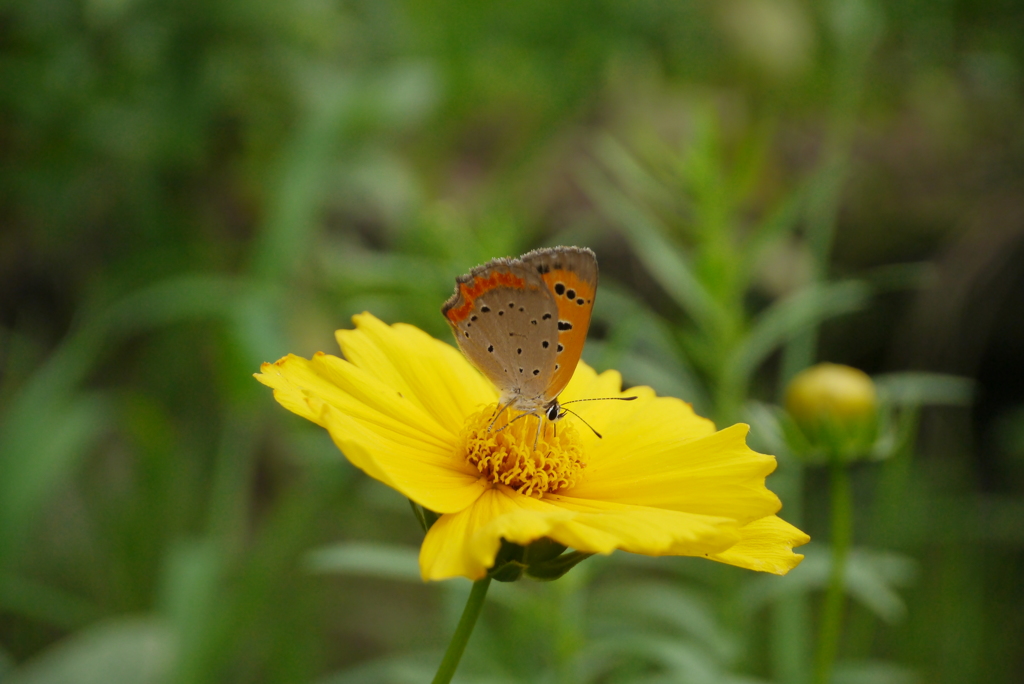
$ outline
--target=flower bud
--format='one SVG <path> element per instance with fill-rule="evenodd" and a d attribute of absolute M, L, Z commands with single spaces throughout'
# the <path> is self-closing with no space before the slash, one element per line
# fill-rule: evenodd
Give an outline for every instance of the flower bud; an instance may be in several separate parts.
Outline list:
<path fill-rule="evenodd" d="M 822 363 L 805 370 L 793 378 L 786 390 L 785 405 L 787 411 L 815 449 L 829 459 L 853 460 L 867 456 L 874 438 L 877 420 L 877 395 L 874 383 L 863 371 L 848 366 L 829 363 Z"/>

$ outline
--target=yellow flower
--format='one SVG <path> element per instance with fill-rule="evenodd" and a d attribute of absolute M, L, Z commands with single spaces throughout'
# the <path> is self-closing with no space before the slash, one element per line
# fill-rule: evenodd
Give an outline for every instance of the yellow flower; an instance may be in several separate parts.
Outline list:
<path fill-rule="evenodd" d="M 657 397 L 650 388 L 636 387 L 622 394 L 620 374 L 610 371 L 600 374 L 581 362 L 560 400 L 636 395 L 635 402 L 597 401 L 579 405 L 585 418 L 604 435 L 600 440 L 587 428 L 576 429 L 572 415 L 539 432 L 533 416 L 506 425 L 504 414 L 493 425 L 498 392 L 456 349 L 407 324 L 387 325 L 367 313 L 354 317 L 356 329 L 336 332 L 345 359 L 319 353 L 309 360 L 292 355 L 262 367 L 256 379 L 273 388 L 275 397 L 285 408 L 326 428 L 337 446 L 355 466 L 440 516 L 429 530 L 421 548 L 420 566 L 423 579 L 482 578 L 493 564 L 502 539 L 523 546 L 545 537 L 584 553 L 608 554 L 617 549 L 640 554 L 700 556 L 750 569 L 784 574 L 803 559 L 791 549 L 810 540 L 807 535 L 774 515 L 782 504 L 764 485 L 764 478 L 775 469 L 775 458 L 753 452 L 745 445 L 746 425 L 737 425 L 718 431 L 680 399 Z"/>

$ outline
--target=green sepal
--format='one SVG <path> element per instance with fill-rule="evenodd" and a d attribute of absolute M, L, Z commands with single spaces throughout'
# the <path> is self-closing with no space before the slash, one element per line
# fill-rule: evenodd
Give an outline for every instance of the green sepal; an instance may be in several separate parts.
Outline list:
<path fill-rule="evenodd" d="M 524 547 L 503 539 L 499 550 L 496 555 L 494 564 L 488 573 L 489 578 L 502 582 L 513 582 L 518 580 L 525 574 L 531 578 L 543 581 L 551 581 L 561 577 L 583 560 L 593 555 L 574 551 L 565 554 L 566 546 L 548 538 L 541 538 Z"/>
<path fill-rule="evenodd" d="M 492 579 L 503 582 L 512 582 L 521 578 L 525 566 L 523 559 L 525 552 L 524 547 L 502 539 L 500 549 L 496 555 L 494 563 L 488 574 Z"/>
<path fill-rule="evenodd" d="M 566 546 L 546 537 L 544 537 L 533 542 L 526 547 L 523 559 L 526 565 L 529 566 L 550 561 L 560 556 L 567 548 Z"/>
<path fill-rule="evenodd" d="M 862 460 L 878 460 L 872 456 L 873 448 L 879 437 L 880 410 L 873 415 L 854 421 L 843 422 L 823 418 L 811 423 L 801 425 L 787 413 L 782 412 L 779 422 L 788 445 L 793 453 L 808 465 L 825 465 L 831 463 L 849 463 Z"/>
<path fill-rule="evenodd" d="M 409 500 L 412 510 L 417 520 L 425 533 L 429 530 L 432 525 L 439 519 L 440 515 L 419 505 L 411 499 Z"/>
<path fill-rule="evenodd" d="M 573 551 L 543 562 L 530 564 L 526 569 L 526 574 L 532 578 L 543 581 L 553 581 L 563 576 L 579 563 L 593 555 L 577 551 Z"/>
<path fill-rule="evenodd" d="M 505 563 L 500 566 L 496 566 L 488 572 L 488 576 L 497 581 L 502 582 L 514 582 L 520 579 L 527 566 L 521 562 L 513 560 Z"/>

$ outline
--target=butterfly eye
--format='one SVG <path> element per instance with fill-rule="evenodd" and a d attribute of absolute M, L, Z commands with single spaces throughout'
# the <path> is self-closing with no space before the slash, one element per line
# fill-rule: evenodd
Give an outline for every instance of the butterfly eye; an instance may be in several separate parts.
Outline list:
<path fill-rule="evenodd" d="M 547 408 L 546 413 L 546 417 L 551 421 L 556 421 L 560 416 L 560 407 L 556 402 Z"/>

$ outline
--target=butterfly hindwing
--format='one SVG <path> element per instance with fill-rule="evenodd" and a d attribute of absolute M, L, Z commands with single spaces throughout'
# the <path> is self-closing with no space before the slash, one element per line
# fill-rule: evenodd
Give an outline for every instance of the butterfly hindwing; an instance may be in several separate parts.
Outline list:
<path fill-rule="evenodd" d="M 575 247 L 558 247 L 546 249 L 535 250 L 522 256 L 520 260 L 540 276 L 554 299 L 558 312 L 558 343 L 554 370 L 544 391 L 544 399 L 551 400 L 558 396 L 570 380 L 580 359 L 589 328 L 598 282 L 598 267 L 596 257 L 590 249 Z"/>

